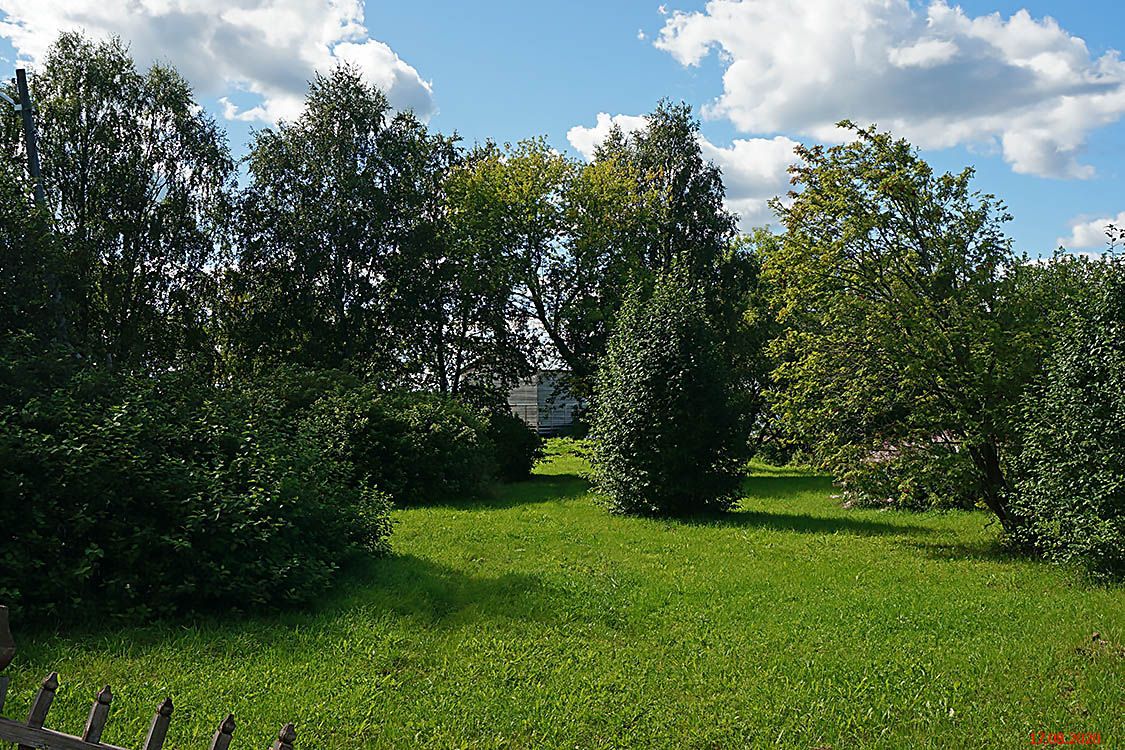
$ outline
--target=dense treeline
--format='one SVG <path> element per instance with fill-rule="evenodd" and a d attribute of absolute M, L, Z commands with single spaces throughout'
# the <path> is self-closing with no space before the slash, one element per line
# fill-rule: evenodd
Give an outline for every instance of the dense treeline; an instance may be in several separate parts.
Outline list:
<path fill-rule="evenodd" d="M 16 122 L 1 122 L 0 426 L 1 561 L 0 597 L 33 614 L 72 613 L 94 601 L 120 616 L 302 601 L 314 597 L 351 555 L 388 549 L 390 505 L 479 492 L 492 480 L 526 478 L 539 442 L 506 407 L 505 394 L 517 379 L 543 366 L 562 367 L 591 422 L 597 485 L 616 511 L 678 514 L 729 507 L 736 498 L 741 466 L 751 454 L 796 455 L 831 469 L 852 501 L 917 507 L 985 505 L 1015 543 L 1106 572 L 1120 572 L 1123 556 L 1121 262 L 1060 257 L 1034 265 L 1011 249 L 1002 202 L 973 190 L 971 172 L 937 176 L 907 143 L 858 127 L 847 145 L 801 149 L 791 197 L 774 205 L 784 233 L 739 235 L 718 168 L 703 159 L 690 108 L 662 101 L 637 133 L 613 130 L 589 162 L 571 159 L 537 138 L 509 146 L 462 143 L 399 111 L 347 66 L 312 80 L 302 116 L 255 134 L 241 163 L 178 73 L 163 65 L 138 72 L 123 43 L 66 34 L 33 74 L 47 205 L 33 204 Z"/>

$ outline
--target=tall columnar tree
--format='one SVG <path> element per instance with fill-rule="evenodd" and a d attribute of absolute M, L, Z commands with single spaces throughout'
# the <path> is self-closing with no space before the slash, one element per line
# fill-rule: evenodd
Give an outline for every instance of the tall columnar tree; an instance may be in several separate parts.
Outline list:
<path fill-rule="evenodd" d="M 792 169 L 794 183 L 800 187 L 789 203 L 775 202 L 774 208 L 788 232 L 766 258 L 766 270 L 785 332 L 776 342 L 776 406 L 792 430 L 818 447 L 825 464 L 839 475 L 856 476 L 878 467 L 888 451 L 967 463 L 970 493 L 983 500 L 1007 528 L 1017 524 L 1009 508 L 1006 451 L 1013 437 L 1015 406 L 1037 368 L 1045 341 L 1046 322 L 1022 292 L 1025 273 L 1001 228 L 1010 217 L 996 198 L 972 191 L 972 170 L 938 176 L 907 143 L 875 130 L 850 127 L 855 139 L 841 146 L 800 148 L 801 163 Z"/>
<path fill-rule="evenodd" d="M 125 368 L 159 368 L 179 359 L 196 359 L 210 350 L 206 332 L 214 283 L 211 271 L 232 185 L 233 165 L 223 133 L 195 101 L 188 83 L 172 69 L 158 64 L 139 72 L 122 41 L 94 42 L 74 32 L 61 35 L 30 80 L 37 109 L 40 154 L 50 222 L 64 256 L 51 283 L 57 314 L 66 313 L 65 326 L 55 326 L 73 347 L 88 359 Z M 18 130 L 3 128 L 4 151 L 14 152 Z"/>
<path fill-rule="evenodd" d="M 730 368 L 699 283 L 688 272 L 673 268 L 659 273 L 651 293 L 639 287 L 622 310 L 597 378 L 592 425 L 594 448 L 592 460 L 596 485 L 608 498 L 611 508 L 620 512 L 673 515 L 730 508 L 737 496 L 746 443 L 738 428 Z"/>
<path fill-rule="evenodd" d="M 1076 277 L 1085 283 L 1085 290 L 1078 302 L 1055 308 L 1058 327 L 1043 377 L 1034 383 L 1022 404 L 1021 445 L 1015 463 L 1014 511 L 1025 523 L 1019 540 L 1055 559 L 1080 563 L 1097 575 L 1125 576 L 1125 258 L 1112 254 L 1100 260 L 1060 256 L 1052 261 L 1045 274 L 1061 277 L 1067 287 Z"/>
<path fill-rule="evenodd" d="M 738 235 L 736 216 L 725 208 L 725 189 L 720 168 L 703 157 L 698 121 L 687 104 L 662 100 L 646 118 L 646 126 L 628 135 L 616 127 L 596 150 L 594 165 L 613 164 L 635 183 L 638 221 L 631 227 L 624 243 L 634 279 L 645 280 L 670 267 L 698 281 L 707 311 L 718 331 L 724 358 L 737 385 L 737 411 L 744 435 L 762 434 L 763 394 L 769 367 L 763 349 L 775 326 L 766 312 L 762 291 L 760 246 L 770 239 L 761 231 L 745 238 Z"/>

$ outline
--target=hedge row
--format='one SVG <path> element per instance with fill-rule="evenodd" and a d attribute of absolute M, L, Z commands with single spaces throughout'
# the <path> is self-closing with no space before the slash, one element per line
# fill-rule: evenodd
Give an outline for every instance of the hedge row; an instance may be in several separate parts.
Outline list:
<path fill-rule="evenodd" d="M 504 417 L 489 418 L 451 399 L 419 394 L 378 392 L 337 373 L 284 373 L 263 381 L 218 387 L 187 372 L 138 379 L 76 368 L 64 357 L 46 359 L 8 350 L 0 359 L 0 558 L 0 598 L 28 617 L 68 617 L 94 608 L 125 620 L 218 608 L 256 609 L 305 602 L 320 594 L 350 556 L 388 549 L 391 501 L 414 502 L 479 492 L 498 464 L 494 425 L 504 424 Z M 536 445 L 523 453 L 529 470 Z"/>

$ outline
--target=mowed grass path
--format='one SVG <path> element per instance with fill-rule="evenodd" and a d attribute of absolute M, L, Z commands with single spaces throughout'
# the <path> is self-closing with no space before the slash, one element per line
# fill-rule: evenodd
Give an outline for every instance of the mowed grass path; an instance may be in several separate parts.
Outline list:
<path fill-rule="evenodd" d="M 265 749 L 284 720 L 298 722 L 298 748 L 453 748 L 1024 747 L 1031 731 L 1099 731 L 1110 748 L 1125 743 L 1125 595 L 1121 588 L 1094 587 L 1052 566 L 997 554 L 984 514 L 919 514 L 840 509 L 826 478 L 764 468 L 748 481 L 742 509 L 723 518 L 670 522 L 609 516 L 589 495 L 582 460 L 556 445 L 533 481 L 499 488 L 491 498 L 396 511 L 395 554 L 355 572 L 315 610 L 123 629 L 92 625 L 87 635 L 16 635 L 21 647 L 7 714 L 24 715 L 34 686 L 48 668 L 60 670 L 62 682 L 48 725 L 79 733 L 95 689 L 110 681 L 116 693 L 104 742 L 138 747 L 155 703 L 167 693 L 177 703 L 168 747 L 203 748 L 228 709 L 240 720 L 235 747 Z"/>

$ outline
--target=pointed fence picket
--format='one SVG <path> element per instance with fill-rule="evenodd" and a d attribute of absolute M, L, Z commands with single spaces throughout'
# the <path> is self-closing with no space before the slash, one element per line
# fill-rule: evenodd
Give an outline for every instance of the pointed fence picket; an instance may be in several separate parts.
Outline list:
<path fill-rule="evenodd" d="M 59 684 L 58 674 L 52 671 L 42 682 L 34 698 L 26 722 L 20 722 L 5 717 L 4 706 L 10 678 L 2 673 L 14 659 L 15 645 L 9 627 L 8 608 L 0 604 L 0 741 L 15 742 L 20 750 L 129 750 L 100 742 L 108 717 L 113 695 L 108 684 L 98 692 L 92 705 L 81 737 L 63 733 L 45 727 L 47 716 Z M 173 705 L 170 698 L 165 698 L 157 707 L 141 750 L 162 750 L 173 712 Z M 210 745 L 210 750 L 229 750 L 236 726 L 233 715 L 228 714 L 219 725 Z M 296 734 L 293 723 L 289 723 L 282 727 L 270 750 L 293 750 Z"/>

